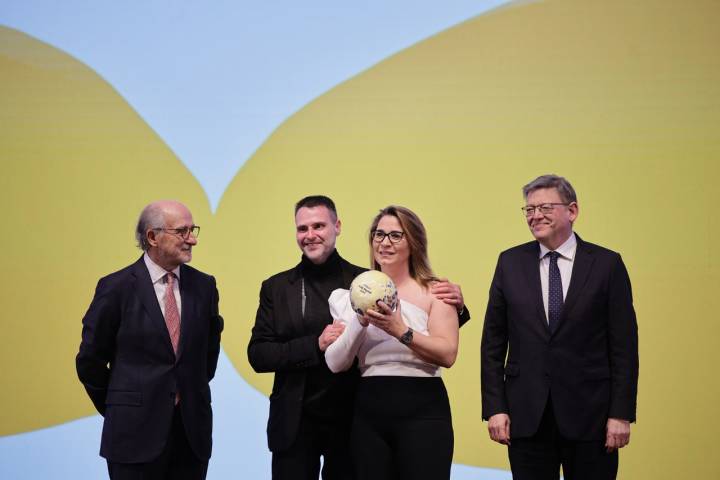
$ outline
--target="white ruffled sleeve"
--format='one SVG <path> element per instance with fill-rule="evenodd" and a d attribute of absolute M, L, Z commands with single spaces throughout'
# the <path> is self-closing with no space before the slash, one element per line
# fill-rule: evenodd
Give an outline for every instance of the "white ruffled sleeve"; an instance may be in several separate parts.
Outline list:
<path fill-rule="evenodd" d="M 367 329 L 360 324 L 357 318 L 357 315 L 352 309 L 349 298 L 349 291 L 345 289 L 337 289 L 333 291 L 328 300 L 331 314 L 333 318 L 340 321 L 345 325 L 345 329 L 335 342 L 328 346 L 325 352 L 325 356 L 326 362 L 330 370 L 335 373 L 347 370 L 352 366 L 360 346 L 363 342 L 366 336 Z"/>

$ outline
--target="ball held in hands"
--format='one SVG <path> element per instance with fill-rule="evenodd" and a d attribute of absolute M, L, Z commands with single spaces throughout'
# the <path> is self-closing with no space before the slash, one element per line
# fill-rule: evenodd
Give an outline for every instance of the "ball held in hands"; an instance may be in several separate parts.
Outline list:
<path fill-rule="evenodd" d="M 357 276 L 351 283 L 349 292 L 351 305 L 353 310 L 360 315 L 364 315 L 367 310 L 370 309 L 378 311 L 377 302 L 381 301 L 388 305 L 391 310 L 395 310 L 398 301 L 396 288 L 392 280 L 385 273 L 375 270 L 369 270 Z"/>

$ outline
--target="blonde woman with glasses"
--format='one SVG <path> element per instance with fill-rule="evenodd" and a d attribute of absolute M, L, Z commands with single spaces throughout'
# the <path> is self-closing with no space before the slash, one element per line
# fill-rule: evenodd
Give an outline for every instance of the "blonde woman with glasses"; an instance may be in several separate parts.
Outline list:
<path fill-rule="evenodd" d="M 343 334 L 326 350 L 326 361 L 331 371 L 338 372 L 353 367 L 356 357 L 362 376 L 356 397 L 351 439 L 356 479 L 449 479 L 453 450 L 453 433 L 448 396 L 441 378 L 441 367 L 449 368 L 454 364 L 458 349 L 458 311 L 429 292 L 437 278 L 431 268 L 427 253 L 427 240 L 425 228 L 417 215 L 405 207 L 387 206 L 375 217 L 370 228 L 369 242 L 372 268 L 386 273 L 395 283 L 400 300 L 394 312 L 383 302 L 378 303 L 379 311 L 369 310 L 361 317 L 351 309 L 348 290 L 338 289 L 331 294 L 329 301 L 332 316 L 346 325 Z"/>

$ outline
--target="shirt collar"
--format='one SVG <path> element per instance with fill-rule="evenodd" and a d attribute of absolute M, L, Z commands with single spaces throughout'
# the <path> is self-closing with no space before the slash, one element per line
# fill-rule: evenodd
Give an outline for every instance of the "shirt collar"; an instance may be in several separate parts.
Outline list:
<path fill-rule="evenodd" d="M 151 279 L 152 283 L 154 284 L 163 279 L 168 272 L 163 268 L 155 263 L 146 252 L 143 257 L 145 264 L 148 269 Z M 178 280 L 180 280 L 180 268 L 179 266 L 172 270 Z"/>
<path fill-rule="evenodd" d="M 569 238 L 560 246 L 555 250 L 562 257 L 572 261 L 576 252 L 577 240 L 573 231 Z M 540 259 L 544 258 L 545 256 L 550 250 L 546 247 L 540 243 L 540 253 L 539 255 Z"/>

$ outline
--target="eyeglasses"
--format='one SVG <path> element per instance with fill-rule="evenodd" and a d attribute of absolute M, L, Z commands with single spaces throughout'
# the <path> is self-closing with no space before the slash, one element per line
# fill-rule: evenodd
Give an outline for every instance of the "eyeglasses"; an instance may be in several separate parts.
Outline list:
<path fill-rule="evenodd" d="M 200 226 L 195 225 L 188 227 L 183 227 L 170 229 L 166 228 L 155 228 L 152 230 L 158 231 L 162 231 L 168 233 L 174 234 L 179 236 L 186 241 L 191 233 L 197 238 L 199 236 Z"/>
<path fill-rule="evenodd" d="M 539 205 L 528 205 L 521 207 L 523 214 L 527 217 L 532 217 L 535 213 L 537 209 L 543 214 L 549 214 L 554 211 L 554 207 L 560 205 L 565 206 L 569 206 L 572 202 L 570 203 L 546 203 Z"/>
<path fill-rule="evenodd" d="M 377 243 L 382 243 L 387 236 L 391 243 L 395 244 L 400 242 L 404 236 L 404 232 L 398 231 L 394 231 L 386 232 L 382 230 L 373 230 L 371 233 L 372 240 Z"/>

